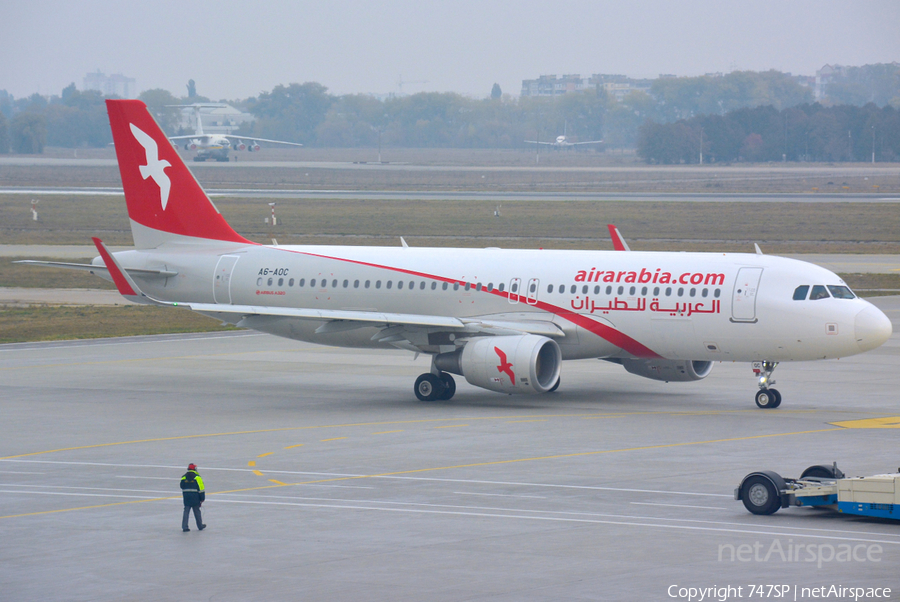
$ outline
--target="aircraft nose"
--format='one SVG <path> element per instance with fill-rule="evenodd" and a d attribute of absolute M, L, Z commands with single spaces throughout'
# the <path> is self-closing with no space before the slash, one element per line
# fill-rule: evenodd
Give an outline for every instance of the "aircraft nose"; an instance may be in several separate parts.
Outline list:
<path fill-rule="evenodd" d="M 858 313 L 855 319 L 855 333 L 857 345 L 863 352 L 877 348 L 888 340 L 892 333 L 892 325 L 890 319 L 881 311 L 877 307 L 871 306 Z"/>

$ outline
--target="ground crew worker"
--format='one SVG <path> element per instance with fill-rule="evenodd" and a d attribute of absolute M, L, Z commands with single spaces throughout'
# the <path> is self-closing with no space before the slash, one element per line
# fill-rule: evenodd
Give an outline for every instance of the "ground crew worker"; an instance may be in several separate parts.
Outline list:
<path fill-rule="evenodd" d="M 190 531 L 188 521 L 192 509 L 198 530 L 203 530 L 206 526 L 202 521 L 200 508 L 203 501 L 205 501 L 205 493 L 204 484 L 202 478 L 197 471 L 197 466 L 192 463 L 188 465 L 188 469 L 181 479 L 180 485 L 183 495 L 184 507 L 182 524 L 182 528 L 184 532 Z"/>

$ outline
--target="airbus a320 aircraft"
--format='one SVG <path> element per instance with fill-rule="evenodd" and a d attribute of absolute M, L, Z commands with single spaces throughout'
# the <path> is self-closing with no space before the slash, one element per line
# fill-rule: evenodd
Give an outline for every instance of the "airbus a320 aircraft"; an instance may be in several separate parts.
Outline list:
<path fill-rule="evenodd" d="M 125 298 L 141 303 L 185 307 L 232 324 L 294 339 L 335 346 L 403 349 L 432 356 L 431 370 L 418 377 L 413 388 L 419 400 L 450 400 L 456 388 L 452 373 L 479 387 L 504 393 L 545 393 L 558 388 L 563 359 L 599 358 L 622 365 L 630 373 L 662 381 L 690 381 L 705 378 L 718 360 L 754 362 L 758 378 L 757 406 L 774 409 L 782 397 L 771 385 L 771 373 L 779 361 L 837 358 L 875 349 L 893 333 L 890 321 L 878 308 L 857 297 L 833 272 L 804 262 L 760 254 L 630 252 L 613 227 L 616 251 L 523 250 L 329 246 L 266 246 L 244 239 L 227 224 L 140 101 L 108 99 L 107 104 L 135 245 L 135 249 L 111 254 L 99 239 L 94 239 L 100 254 L 91 265 L 63 265 L 83 269 L 112 280 Z"/>
<path fill-rule="evenodd" d="M 195 110 L 196 126 L 194 135 L 171 136 L 167 138 L 177 146 L 179 141 L 185 141 L 184 150 L 197 150 L 194 161 L 201 162 L 211 159 L 221 162 L 228 162 L 230 149 L 252 152 L 261 150 L 258 142 L 262 142 L 302 147 L 303 144 L 290 142 L 221 134 L 205 134 L 203 130 L 200 108 L 204 106 L 220 107 L 226 105 L 197 103 L 189 106 Z"/>

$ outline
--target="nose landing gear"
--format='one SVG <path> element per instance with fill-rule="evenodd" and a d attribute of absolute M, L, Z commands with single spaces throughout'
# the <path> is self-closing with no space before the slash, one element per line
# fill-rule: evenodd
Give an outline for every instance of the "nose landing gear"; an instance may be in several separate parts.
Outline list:
<path fill-rule="evenodd" d="M 765 409 L 773 409 L 780 406 L 782 399 L 781 393 L 777 390 L 769 387 L 777 382 L 771 376 L 779 362 L 763 361 L 761 362 L 752 362 L 752 368 L 754 373 L 758 378 L 759 391 L 755 394 L 755 400 L 757 407 Z"/>

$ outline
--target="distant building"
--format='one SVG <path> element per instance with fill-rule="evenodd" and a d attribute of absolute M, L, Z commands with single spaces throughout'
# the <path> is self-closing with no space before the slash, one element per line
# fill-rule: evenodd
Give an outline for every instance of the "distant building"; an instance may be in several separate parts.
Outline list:
<path fill-rule="evenodd" d="M 523 80 L 521 96 L 526 97 L 548 97 L 557 96 L 589 90 L 596 90 L 603 89 L 611 97 L 619 101 L 635 90 L 649 92 L 651 81 L 644 79 L 634 79 L 623 75 L 595 74 L 586 79 L 577 74 L 568 74 L 563 76 L 549 75 L 543 75 L 536 79 L 528 80 Z"/>
<path fill-rule="evenodd" d="M 113 74 L 108 76 L 99 71 L 87 74 L 83 80 L 83 90 L 97 90 L 107 97 L 116 96 L 122 98 L 132 98 L 136 97 L 135 79 L 127 77 L 121 74 Z"/>
<path fill-rule="evenodd" d="M 815 79 L 814 96 L 815 100 L 819 101 L 828 95 L 827 89 L 829 85 L 846 76 L 847 68 L 840 65 L 829 65 L 827 64 L 820 69 L 816 71 Z"/>

